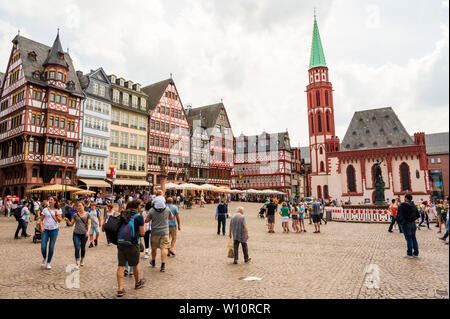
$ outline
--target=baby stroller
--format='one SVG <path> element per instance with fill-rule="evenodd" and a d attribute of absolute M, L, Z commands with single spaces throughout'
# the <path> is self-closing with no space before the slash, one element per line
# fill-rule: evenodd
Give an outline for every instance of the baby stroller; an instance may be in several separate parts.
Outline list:
<path fill-rule="evenodd" d="M 262 207 L 261 208 L 258 215 L 259 217 L 259 218 L 263 219 L 261 218 L 265 218 L 266 207 L 264 206 Z"/>
<path fill-rule="evenodd" d="M 41 241 L 41 231 L 40 224 L 41 223 L 37 222 L 35 228 L 35 233 L 33 237 L 33 243 L 39 243 L 37 242 Z"/>

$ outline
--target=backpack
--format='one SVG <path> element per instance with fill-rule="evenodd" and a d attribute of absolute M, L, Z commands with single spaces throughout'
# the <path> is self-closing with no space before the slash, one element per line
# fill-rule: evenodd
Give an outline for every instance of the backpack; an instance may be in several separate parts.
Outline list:
<path fill-rule="evenodd" d="M 123 221 L 122 220 L 121 216 L 110 216 L 107 223 L 104 226 L 105 233 L 108 239 L 112 244 L 117 245 L 118 243 L 118 232 Z"/>
<path fill-rule="evenodd" d="M 137 214 L 133 217 L 131 217 L 131 211 L 127 210 L 121 215 L 122 223 L 118 231 L 117 240 L 118 244 L 129 245 L 133 245 L 133 241 L 136 237 L 135 235 L 134 218 L 139 215 Z"/>
<path fill-rule="evenodd" d="M 22 208 L 19 207 L 15 208 L 13 214 L 17 221 L 19 221 L 21 218 L 21 209 Z"/>

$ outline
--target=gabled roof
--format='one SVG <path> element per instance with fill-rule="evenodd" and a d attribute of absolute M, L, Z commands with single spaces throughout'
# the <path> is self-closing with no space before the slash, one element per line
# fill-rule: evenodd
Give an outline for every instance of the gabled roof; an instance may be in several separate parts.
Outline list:
<path fill-rule="evenodd" d="M 301 155 L 301 159 L 303 159 L 306 165 L 311 163 L 310 154 L 310 148 L 308 147 L 301 147 L 300 149 Z"/>
<path fill-rule="evenodd" d="M 43 64 L 43 66 L 50 65 L 58 65 L 62 66 L 66 68 L 68 67 L 68 65 L 64 59 L 64 55 L 65 55 L 63 50 L 62 47 L 59 36 L 59 31 L 52 47 L 49 51 L 47 58 Z M 60 55 L 63 55 L 62 59 L 59 58 Z"/>
<path fill-rule="evenodd" d="M 159 103 L 161 99 L 169 84 L 174 84 L 174 83 L 173 79 L 166 79 L 168 80 L 161 81 L 145 87 L 141 89 L 141 90 L 149 96 L 148 100 L 148 104 L 149 110 L 153 111 Z"/>
<path fill-rule="evenodd" d="M 449 154 L 449 132 L 441 132 L 443 133 L 427 134 L 426 134 L 425 138 L 426 146 L 426 150 L 428 155 Z"/>
<path fill-rule="evenodd" d="M 194 121 L 201 120 L 201 126 L 204 128 L 214 128 L 216 121 L 220 114 L 220 112 L 224 107 L 223 103 L 215 104 L 196 108 L 190 109 L 187 115 L 188 121 L 190 126 L 193 126 Z"/>
<path fill-rule="evenodd" d="M 236 149 L 238 149 L 238 143 L 242 141 L 246 141 L 249 143 L 259 143 L 260 138 L 266 140 L 266 136 L 270 136 L 270 146 L 272 151 L 279 150 L 283 150 L 292 151 L 288 132 L 270 133 L 263 132 L 262 134 L 258 135 L 251 135 L 249 136 L 241 134 L 240 136 L 236 138 Z M 247 147 L 244 152 L 248 151 Z M 276 147 L 276 149 L 272 149 L 272 147 Z M 252 145 L 255 147 L 257 145 Z"/>
<path fill-rule="evenodd" d="M 312 68 L 319 67 L 327 67 L 325 58 L 322 45 L 318 26 L 316 18 L 314 20 L 314 24 L 313 37 L 311 50 L 310 65 L 309 69 L 311 70 Z"/>
<path fill-rule="evenodd" d="M 356 112 L 355 113 L 340 147 L 343 150 L 347 150 L 366 149 L 392 147 L 405 146 L 414 144 L 414 141 L 406 130 L 391 107 L 382 108 Z"/>
<path fill-rule="evenodd" d="M 42 74 L 44 70 L 44 63 L 47 59 L 50 47 L 32 40 L 26 38 L 22 36 L 16 36 L 13 42 L 17 43 L 21 56 L 23 70 L 26 80 L 46 88 L 47 84 L 44 80 L 34 78 L 33 73 L 37 71 Z M 72 81 L 75 85 L 75 90 L 66 90 L 66 91 L 83 97 L 83 95 L 79 81 L 73 65 L 72 59 L 68 53 L 64 53 L 64 59 L 68 64 L 67 82 Z M 36 54 L 36 61 L 28 57 L 28 53 L 34 51 Z"/>

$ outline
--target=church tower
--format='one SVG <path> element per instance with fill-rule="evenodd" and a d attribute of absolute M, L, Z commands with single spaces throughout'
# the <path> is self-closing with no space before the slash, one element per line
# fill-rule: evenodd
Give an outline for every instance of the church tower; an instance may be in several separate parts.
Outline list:
<path fill-rule="evenodd" d="M 316 17 L 314 17 L 314 26 L 309 71 L 309 84 L 307 87 L 307 97 L 309 132 L 311 163 L 311 177 L 318 182 L 311 181 L 311 193 L 319 198 L 328 198 L 327 176 L 329 171 L 327 163 L 327 152 L 339 151 L 339 142 L 335 135 L 334 107 L 333 102 L 333 90 L 331 82 L 329 80 L 329 74 L 321 41 Z M 317 180 L 316 176 L 324 176 Z"/>

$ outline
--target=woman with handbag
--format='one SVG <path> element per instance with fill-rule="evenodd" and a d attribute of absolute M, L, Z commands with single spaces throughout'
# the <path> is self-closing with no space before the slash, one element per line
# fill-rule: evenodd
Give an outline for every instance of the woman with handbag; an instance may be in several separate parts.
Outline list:
<path fill-rule="evenodd" d="M 89 214 L 85 211 L 85 207 L 84 203 L 80 201 L 77 205 L 78 210 L 73 216 L 71 222 L 68 218 L 64 218 L 67 224 L 71 227 L 75 224 L 73 236 L 73 241 L 75 249 L 76 269 L 78 270 L 80 266 L 84 266 L 84 261 L 86 250 L 86 246 L 89 235 L 91 224 L 91 219 Z M 81 251 L 81 260 L 80 257 L 80 249 Z"/>
<path fill-rule="evenodd" d="M 54 248 L 58 234 L 58 225 L 62 220 L 62 212 L 58 205 L 57 199 L 51 196 L 48 201 L 49 206 L 44 209 L 41 214 L 40 219 L 41 235 L 42 233 L 41 251 L 43 258 L 41 265 L 41 269 L 45 267 L 46 271 L 51 269 L 51 261 L 53 257 L 54 252 Z M 47 253 L 47 244 L 48 246 L 48 256 Z"/>

